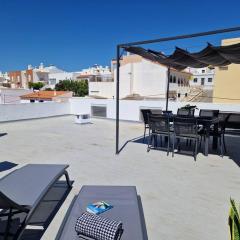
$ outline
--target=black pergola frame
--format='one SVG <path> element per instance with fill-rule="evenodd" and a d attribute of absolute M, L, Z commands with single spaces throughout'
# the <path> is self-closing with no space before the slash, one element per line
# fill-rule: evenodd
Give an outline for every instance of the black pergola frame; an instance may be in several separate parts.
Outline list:
<path fill-rule="evenodd" d="M 121 48 L 138 45 L 142 45 L 155 43 L 166 42 L 177 40 L 194 38 L 199 37 L 205 36 L 214 35 L 232 32 L 240 31 L 240 27 L 232 27 L 234 28 L 229 28 L 213 30 L 213 31 L 202 32 L 190 34 L 180 35 L 155 39 L 140 41 L 118 44 L 116 47 L 116 66 L 117 64 L 116 71 L 116 154 L 120 154 L 119 145 L 119 95 L 120 75 L 120 57 L 121 59 L 120 52 Z M 170 66 L 169 68 L 168 66 L 168 75 L 166 103 L 166 110 L 168 109 L 169 91 Z"/>

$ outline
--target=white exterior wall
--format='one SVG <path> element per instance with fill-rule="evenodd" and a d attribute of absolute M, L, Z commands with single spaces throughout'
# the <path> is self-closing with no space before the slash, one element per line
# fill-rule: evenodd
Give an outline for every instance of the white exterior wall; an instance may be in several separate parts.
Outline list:
<path fill-rule="evenodd" d="M 124 65 L 120 67 L 120 98 L 123 98 L 129 95 L 134 94 L 138 94 L 142 96 L 149 97 L 159 97 L 164 98 L 166 94 L 167 82 L 167 68 L 165 67 L 143 59 L 141 62 L 129 63 Z M 115 97 L 116 93 L 116 68 L 114 71 L 114 82 L 107 82 L 109 83 L 101 82 L 89 82 L 89 95 L 97 95 L 102 97 L 111 98 Z M 93 92 L 97 90 L 99 92 Z"/>
<path fill-rule="evenodd" d="M 62 103 L 49 102 L 45 103 L 33 103 L 11 104 L 3 105 L 5 104 L 0 104 L 0 122 L 11 121 L 20 120 L 31 119 L 48 117 L 66 115 L 66 114 L 70 114 L 71 106 L 70 108 L 70 103 Z"/>
<path fill-rule="evenodd" d="M 213 90 L 214 84 L 214 78 L 215 74 L 214 70 L 211 70 L 207 68 L 202 68 L 198 69 L 190 69 L 190 71 L 193 75 L 191 80 L 189 82 L 191 87 L 192 86 L 200 86 L 204 89 L 209 90 Z M 201 85 L 201 78 L 204 78 L 204 85 Z M 208 78 L 212 78 L 212 82 L 208 82 Z M 194 82 L 194 78 L 197 78 L 197 82 Z M 205 70 L 205 73 L 202 73 L 202 70 Z"/>
<path fill-rule="evenodd" d="M 42 82 L 48 83 L 49 79 L 49 74 L 46 72 L 42 72 L 38 70 L 33 69 L 33 81 L 34 83 L 37 82 L 41 81 Z"/>
<path fill-rule="evenodd" d="M 89 80 L 89 95 L 95 95 L 100 96 L 111 99 L 112 98 L 114 98 L 115 84 L 114 82 L 90 82 Z"/>
<path fill-rule="evenodd" d="M 141 96 L 152 97 L 152 96 L 164 98 L 166 94 L 167 84 L 167 68 L 158 64 L 143 59 L 141 62 L 133 63 L 133 69 L 132 73 L 133 77 L 133 93 L 140 94 Z"/>
<path fill-rule="evenodd" d="M 50 81 L 54 79 L 56 80 L 55 84 L 59 83 L 60 80 L 64 80 L 73 79 L 73 73 L 71 72 L 61 72 L 57 73 L 49 73 L 49 84 L 51 84 Z"/>
<path fill-rule="evenodd" d="M 140 113 L 140 109 L 144 108 L 165 109 L 166 104 L 165 100 L 144 100 L 140 101 L 134 100 L 120 100 L 120 119 L 122 120 L 137 121 L 141 121 Z M 115 100 L 109 99 L 93 99 L 75 98 L 70 99 L 71 107 L 71 114 L 78 114 L 91 113 L 91 105 L 105 105 L 107 108 L 107 118 L 115 119 L 116 110 L 115 105 L 116 104 Z M 200 109 L 217 109 L 221 111 L 236 111 L 240 112 L 240 104 L 223 104 L 191 102 L 191 105 L 196 105 Z M 173 102 L 169 101 L 169 110 L 173 110 L 173 113 L 177 113 L 177 109 L 184 106 L 190 103 L 184 102 Z M 198 110 L 196 110 L 196 115 L 198 115 Z"/>

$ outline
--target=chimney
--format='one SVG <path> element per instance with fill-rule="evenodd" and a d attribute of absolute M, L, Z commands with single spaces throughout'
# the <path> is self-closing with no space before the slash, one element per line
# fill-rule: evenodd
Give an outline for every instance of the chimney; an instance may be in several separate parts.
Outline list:
<path fill-rule="evenodd" d="M 31 70 L 32 69 L 32 65 L 30 63 L 27 67 L 28 70 Z"/>

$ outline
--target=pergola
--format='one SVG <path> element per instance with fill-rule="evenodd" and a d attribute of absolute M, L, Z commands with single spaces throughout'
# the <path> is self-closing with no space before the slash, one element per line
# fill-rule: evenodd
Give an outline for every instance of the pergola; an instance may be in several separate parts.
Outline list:
<path fill-rule="evenodd" d="M 116 70 L 116 154 L 119 154 L 120 151 L 119 146 L 119 95 L 120 73 L 120 53 L 121 49 L 125 50 L 131 53 L 139 55 L 148 60 L 166 65 L 168 69 L 168 74 L 166 97 L 166 110 L 168 110 L 169 88 L 170 73 L 170 69 L 173 68 L 177 70 L 182 70 L 188 67 L 199 68 L 210 66 L 224 66 L 233 63 L 240 64 L 240 43 L 228 46 L 214 46 L 208 43 L 207 47 L 198 52 L 191 53 L 185 50 L 177 47 L 172 55 L 168 56 L 161 52 L 140 47 L 137 45 L 143 45 L 155 43 L 166 42 L 183 39 L 187 39 L 205 36 L 214 35 L 232 32 L 240 31 L 240 27 L 235 27 L 233 28 L 221 29 L 205 32 L 184 35 L 180 35 L 171 37 L 167 37 L 156 39 L 141 41 L 126 43 L 117 45 L 116 52 L 117 67 Z"/>

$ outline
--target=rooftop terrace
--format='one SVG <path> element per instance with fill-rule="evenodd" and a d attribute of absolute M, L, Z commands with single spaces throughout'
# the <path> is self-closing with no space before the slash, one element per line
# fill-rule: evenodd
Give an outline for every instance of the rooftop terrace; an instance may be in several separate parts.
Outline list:
<path fill-rule="evenodd" d="M 240 199 L 240 181 L 239 177 L 240 155 L 240 137 L 226 137 L 228 153 L 224 158 L 212 153 L 207 157 L 200 153 L 195 163 L 192 156 L 175 154 L 174 158 L 167 156 L 166 152 L 153 150 L 147 153 L 146 146 L 138 142 L 128 142 L 120 154 L 115 156 L 115 122 L 110 120 L 94 119 L 91 124 L 83 125 L 74 124 L 73 116 L 61 117 L 4 123 L 0 124 L 1 133 L 8 133 L 0 138 L 0 162 L 6 161 L 17 164 L 17 168 L 29 163 L 61 163 L 70 165 L 69 172 L 70 178 L 74 180 L 74 187 L 41 239 L 54 239 L 74 195 L 78 193 L 82 185 L 98 184 L 103 185 L 135 185 L 142 200 L 148 236 L 150 240 L 166 239 L 183 239 L 187 240 L 198 239 L 210 240 L 214 239 L 223 240 L 228 239 L 228 225 L 227 225 L 230 196 L 238 200 Z M 138 123 L 120 122 L 122 142 L 141 136 L 143 132 L 143 125 Z M 7 174 L 10 170 L 0 172 L 0 176 Z"/>

